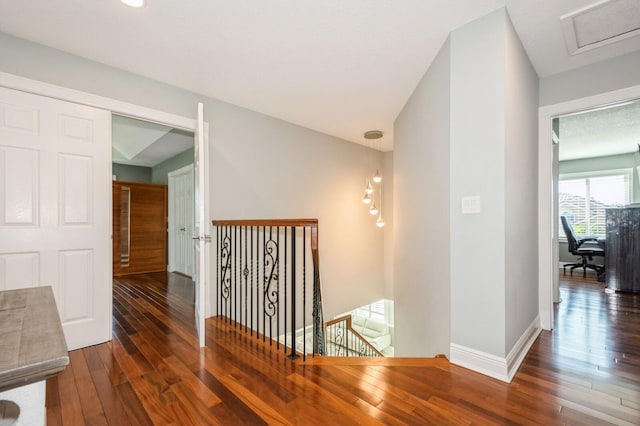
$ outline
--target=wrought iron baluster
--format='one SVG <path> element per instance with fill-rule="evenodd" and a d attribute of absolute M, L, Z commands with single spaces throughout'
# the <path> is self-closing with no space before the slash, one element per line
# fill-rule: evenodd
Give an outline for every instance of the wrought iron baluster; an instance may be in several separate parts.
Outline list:
<path fill-rule="evenodd" d="M 253 226 L 251 226 L 250 247 L 250 252 L 251 256 L 250 263 L 250 293 L 251 305 L 252 307 L 254 302 L 253 295 L 253 285 L 254 287 L 253 273 L 254 249 L 253 251 L 254 245 L 254 237 L 255 231 Z M 249 310 L 250 322 L 251 325 L 250 330 L 250 335 L 253 336 L 253 330 L 254 326 L 253 317 L 253 311 L 250 306 Z"/>
<path fill-rule="evenodd" d="M 237 261 L 237 226 L 233 226 L 232 231 L 232 243 L 233 251 L 232 249 L 233 257 L 233 264 L 232 268 L 233 272 L 232 279 L 232 301 L 230 309 L 231 317 L 231 321 L 233 325 L 237 325 L 235 319 L 237 299 L 237 274 L 238 270 Z"/>
<path fill-rule="evenodd" d="M 292 255 L 291 266 L 291 273 L 292 277 L 291 290 L 292 293 L 291 298 L 292 302 L 291 323 L 291 330 L 295 335 L 296 325 L 296 283 L 297 279 L 296 272 L 296 227 L 291 227 L 291 251 Z M 296 341 L 295 336 L 292 340 L 292 346 L 291 353 L 288 358 L 294 359 L 298 358 L 296 350 Z"/>
<path fill-rule="evenodd" d="M 220 280 L 221 282 L 220 269 L 221 249 L 220 232 L 219 227 L 214 227 L 215 234 L 216 248 L 216 274 L 215 293 L 217 301 L 216 302 L 217 309 L 216 314 L 219 315 L 221 314 L 220 307 L 221 294 L 220 293 Z"/>
<path fill-rule="evenodd" d="M 229 299 L 231 295 L 230 290 L 231 259 L 231 252 L 230 254 L 231 242 L 229 236 L 229 231 L 228 227 L 225 227 L 222 239 L 222 252 L 221 256 L 222 264 L 221 270 L 222 274 L 221 283 L 221 296 L 222 314 L 225 316 L 229 316 L 228 307 Z"/>
<path fill-rule="evenodd" d="M 286 355 L 287 349 L 287 337 L 286 339 L 287 331 L 287 314 L 288 310 L 287 299 L 287 267 L 289 256 L 288 258 L 287 232 L 289 227 L 285 227 L 284 230 L 284 290 L 283 288 L 284 294 L 284 331 L 284 352 Z M 291 340 L 296 338 L 295 334 L 295 330 L 291 330 Z"/>
<path fill-rule="evenodd" d="M 303 254 L 302 252 L 303 260 L 303 283 L 302 287 L 303 293 L 303 302 L 302 306 L 303 314 L 303 337 L 305 337 L 303 340 L 303 360 L 306 361 L 306 259 L 307 255 L 306 244 L 306 238 L 307 228 L 302 226 L 303 236 Z"/>
<path fill-rule="evenodd" d="M 274 316 L 278 315 L 278 294 L 279 278 L 278 273 L 279 251 L 277 243 L 277 236 L 274 240 L 273 231 L 274 226 L 269 226 L 269 238 L 265 245 L 265 266 L 264 289 L 264 312 L 269 322 L 269 334 L 270 340 L 269 344 L 272 345 L 273 341 Z"/>
<path fill-rule="evenodd" d="M 265 297 L 264 286 L 264 280 L 267 275 L 267 263 L 266 259 L 267 255 L 267 229 L 263 225 L 262 230 L 262 241 L 263 245 L 262 250 L 262 289 L 263 287 L 262 296 L 262 342 L 266 341 L 266 323 L 267 325 L 266 317 L 266 313 L 264 309 L 265 304 L 264 295 Z"/>
<path fill-rule="evenodd" d="M 280 270 L 281 266 L 279 261 L 277 264 L 277 273 L 278 279 L 276 282 L 276 331 L 277 341 L 276 346 L 278 350 L 280 347 L 280 316 L 279 293 L 280 282 L 279 278 L 281 275 Z M 280 229 L 279 225 L 276 229 L 276 249 L 278 254 L 276 256 L 279 260 L 280 248 Z"/>
<path fill-rule="evenodd" d="M 247 327 L 247 318 L 248 296 L 248 280 L 249 270 L 247 265 L 248 263 L 248 247 L 247 243 L 248 241 L 247 232 L 247 228 L 245 225 L 244 230 L 244 266 L 243 270 L 244 282 L 244 320 L 243 320 L 245 331 L 246 333 Z"/>

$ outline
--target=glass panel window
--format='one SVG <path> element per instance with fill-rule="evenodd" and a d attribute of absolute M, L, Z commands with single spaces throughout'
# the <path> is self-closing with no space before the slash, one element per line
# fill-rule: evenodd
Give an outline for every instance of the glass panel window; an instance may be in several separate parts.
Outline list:
<path fill-rule="evenodd" d="M 385 315 L 385 305 L 384 300 L 380 300 L 369 305 L 364 306 L 353 311 L 353 314 L 366 318 L 370 318 L 382 322 L 386 322 Z"/>
<path fill-rule="evenodd" d="M 560 216 L 567 216 L 576 234 L 580 237 L 589 235 L 593 236 L 604 237 L 606 232 L 605 213 L 605 208 L 622 206 L 630 203 L 632 190 L 631 184 L 632 180 L 632 169 L 604 172 L 593 175 L 561 175 L 559 182 L 559 210 Z"/>

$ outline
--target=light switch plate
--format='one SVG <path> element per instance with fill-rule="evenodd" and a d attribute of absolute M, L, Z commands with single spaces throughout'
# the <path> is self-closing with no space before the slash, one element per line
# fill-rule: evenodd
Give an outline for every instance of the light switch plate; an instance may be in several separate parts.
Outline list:
<path fill-rule="evenodd" d="M 461 202 L 462 209 L 461 207 L 462 214 L 479 214 L 481 211 L 481 207 L 480 196 L 468 196 L 466 197 L 462 197 L 462 204 Z"/>

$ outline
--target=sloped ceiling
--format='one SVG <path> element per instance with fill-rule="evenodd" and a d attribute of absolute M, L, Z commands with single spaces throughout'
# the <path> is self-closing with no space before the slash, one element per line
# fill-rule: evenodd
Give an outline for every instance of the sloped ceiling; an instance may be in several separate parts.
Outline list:
<path fill-rule="evenodd" d="M 112 121 L 112 161 L 116 163 L 139 166 L 152 167 L 194 146 L 194 137 L 192 133 L 152 123 L 114 115 Z"/>
<path fill-rule="evenodd" d="M 505 5 L 538 74 L 542 77 L 640 49 L 640 40 L 636 37 L 577 55 L 568 55 L 559 17 L 596 2 L 589 0 L 327 0 L 230 1 L 216 0 L 149 0 L 143 9 L 132 9 L 115 0 L 0 1 L 0 31 L 7 33 L 177 86 L 351 141 L 364 144 L 363 132 L 372 129 L 384 130 L 385 136 L 378 148 L 389 150 L 393 145 L 393 122 L 451 30 Z"/>

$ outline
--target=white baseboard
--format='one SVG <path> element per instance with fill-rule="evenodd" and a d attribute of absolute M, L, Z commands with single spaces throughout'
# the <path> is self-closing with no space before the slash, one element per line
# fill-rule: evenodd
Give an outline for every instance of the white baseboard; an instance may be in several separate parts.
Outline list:
<path fill-rule="evenodd" d="M 540 318 L 538 315 L 531 324 L 527 328 L 515 344 L 509 353 L 506 358 L 507 363 L 508 381 L 510 383 L 530 349 L 542 330 L 540 323 Z"/>
<path fill-rule="evenodd" d="M 450 353 L 451 363 L 464 367 L 508 383 L 512 380 L 529 350 L 541 331 L 540 322 L 540 318 L 537 316 L 525 331 L 505 358 L 500 357 L 453 343 L 450 344 Z"/>

